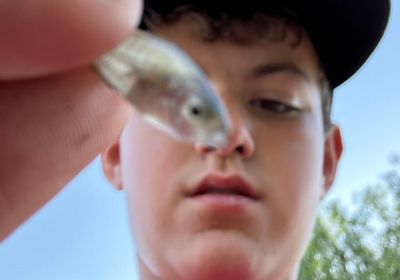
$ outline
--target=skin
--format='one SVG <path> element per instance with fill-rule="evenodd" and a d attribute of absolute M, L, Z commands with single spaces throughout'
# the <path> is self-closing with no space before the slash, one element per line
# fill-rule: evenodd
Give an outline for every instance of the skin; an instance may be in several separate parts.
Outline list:
<path fill-rule="evenodd" d="M 318 60 L 310 42 L 306 36 L 298 47 L 292 48 L 285 42 L 273 42 L 266 40 L 256 40 L 252 45 L 238 45 L 222 39 L 212 43 L 206 43 L 198 36 L 199 24 L 194 18 L 186 17 L 175 23 L 160 27 L 154 32 L 176 43 L 187 52 L 204 70 L 227 108 L 233 127 L 228 145 L 216 150 L 210 150 L 203 146 L 186 144 L 177 142 L 146 124 L 136 112 L 126 126 L 119 140 L 111 144 L 102 157 L 104 173 L 115 187 L 125 192 L 129 211 L 132 231 L 137 248 L 141 279 L 185 280 L 236 279 L 268 280 L 295 279 L 300 261 L 309 240 L 319 204 L 332 185 L 342 150 L 342 144 L 339 127 L 333 126 L 325 134 L 322 118 Z M 261 195 L 261 199 L 239 213 L 215 212 L 207 208 L 199 208 L 185 196 L 187 190 L 193 188 L 199 178 L 209 172 L 219 172 L 225 174 L 239 174 L 248 180 Z M 281 114 L 271 109 L 263 109 L 250 102 L 258 102 L 264 98 L 270 99 L 298 108 Z M 293 65 L 302 73 L 286 70 L 260 75 L 251 74 L 259 64 L 274 65 Z"/>
<path fill-rule="evenodd" d="M 142 9 L 141 0 L 90 1 L 68 1 L 40 0 L 38 1 L 25 1 L 22 6 L 19 1 L 1 1 L 0 8 L 2 43 L 0 47 L 0 114 L 0 241 L 4 240 L 8 235 L 53 197 L 81 170 L 113 141 L 117 138 L 131 114 L 130 106 L 114 92 L 110 90 L 96 74 L 87 66 L 90 61 L 113 47 L 126 36 L 139 20 Z M 107 13 L 107 21 L 103 20 Z"/>
<path fill-rule="evenodd" d="M 0 16 L 1 20 L 0 29 L 2 36 L 2 43 L 0 47 L 0 79 L 10 79 L 43 76 L 48 74 L 76 68 L 91 62 L 99 56 L 109 50 L 125 37 L 138 22 L 142 11 L 142 2 L 138 0 L 95 0 L 81 1 L 77 0 L 67 1 L 37 0 L 22 3 L 17 1 L 1 1 L 0 6 Z"/>

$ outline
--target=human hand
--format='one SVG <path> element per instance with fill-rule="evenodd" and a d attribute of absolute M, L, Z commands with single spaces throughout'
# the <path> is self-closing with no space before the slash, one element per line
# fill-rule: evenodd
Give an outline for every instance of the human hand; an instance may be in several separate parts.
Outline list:
<path fill-rule="evenodd" d="M 0 6 L 0 33 L 2 37 L 0 47 L 0 148 L 0 241 L 4 238 L 51 198 L 72 178 L 114 139 L 118 136 L 131 113 L 130 107 L 114 92 L 107 87 L 88 65 L 99 56 L 111 49 L 128 34 L 139 21 L 142 10 L 142 2 L 138 0 L 97 0 L 77 1 L 36 0 L 34 1 L 1 1 Z"/>

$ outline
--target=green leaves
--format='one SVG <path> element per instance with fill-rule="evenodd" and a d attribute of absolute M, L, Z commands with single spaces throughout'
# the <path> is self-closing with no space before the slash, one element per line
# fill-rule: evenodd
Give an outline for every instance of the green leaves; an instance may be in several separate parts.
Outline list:
<path fill-rule="evenodd" d="M 357 193 L 354 198 L 354 204 L 351 210 L 346 209 L 338 200 L 331 203 L 318 219 L 315 226 L 312 240 L 302 261 L 299 279 L 304 280 L 318 279 L 331 280 L 361 279 L 372 280 L 387 280 L 400 279 L 400 157 L 394 155 L 392 159 L 393 169 L 384 176 L 383 182 L 366 187 L 361 193 Z"/>

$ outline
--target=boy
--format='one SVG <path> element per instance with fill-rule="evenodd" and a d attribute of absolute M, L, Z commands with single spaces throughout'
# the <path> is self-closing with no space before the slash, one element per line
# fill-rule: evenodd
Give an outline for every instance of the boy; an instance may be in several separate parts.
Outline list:
<path fill-rule="evenodd" d="M 254 1 L 240 9 L 232 3 L 228 6 L 202 1 L 146 1 L 142 27 L 175 43 L 187 52 L 202 67 L 227 108 L 233 127 L 228 145 L 218 149 L 178 143 L 148 125 L 134 114 L 121 135 L 103 154 L 104 173 L 115 187 L 126 192 L 132 230 L 137 248 L 141 279 L 296 279 L 300 261 L 305 250 L 313 227 L 318 205 L 332 185 L 342 150 L 340 131 L 329 119 L 331 90 L 345 80 L 366 57 L 361 53 L 371 49 L 371 44 L 355 37 L 351 29 L 357 24 L 364 25 L 363 16 L 354 17 L 363 5 L 353 2 L 347 7 L 337 1 L 322 4 L 312 3 Z M 369 13 L 387 13 L 387 3 L 370 1 L 364 12 Z M 331 27 L 334 18 L 339 16 L 344 23 Z M 319 15 L 325 10 L 325 5 L 332 5 L 322 19 Z M 342 56 L 343 60 L 335 61 Z"/>
<path fill-rule="evenodd" d="M 299 263 L 312 230 L 317 206 L 332 184 L 342 148 L 339 129 L 329 122 L 329 87 L 335 87 L 352 75 L 373 49 L 381 35 L 387 18 L 388 5 L 385 1 L 353 2 L 342 7 L 346 1 L 330 1 L 326 10 L 316 4 L 280 2 L 276 5 L 266 5 L 258 0 L 240 8 L 231 3 L 229 8 L 201 1 L 194 7 L 185 3 L 146 1 L 145 19 L 152 32 L 173 41 L 190 54 L 204 70 L 226 106 L 233 126 L 228 145 L 216 150 L 176 142 L 150 127 L 134 114 L 117 142 L 112 143 L 103 155 L 104 172 L 114 186 L 126 192 L 138 254 L 142 279 L 295 279 Z M 375 21 L 371 19 L 371 14 L 377 15 Z M 364 29 L 354 27 L 358 22 Z M 335 21 L 339 16 L 342 26 Z"/>

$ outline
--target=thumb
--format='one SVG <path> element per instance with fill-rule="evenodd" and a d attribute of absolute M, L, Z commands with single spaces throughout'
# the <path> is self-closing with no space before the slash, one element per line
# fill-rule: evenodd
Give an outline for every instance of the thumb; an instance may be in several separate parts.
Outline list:
<path fill-rule="evenodd" d="M 136 26 L 141 18 L 143 0 L 71 0 L 67 1 L 57 0 L 30 0 L 24 1 L 0 1 L 0 31 L 2 35 L 0 47 L 0 79 L 9 79 L 24 78 L 45 75 L 73 68 L 90 63 L 103 53 L 112 48 L 128 34 L 130 30 Z"/>

